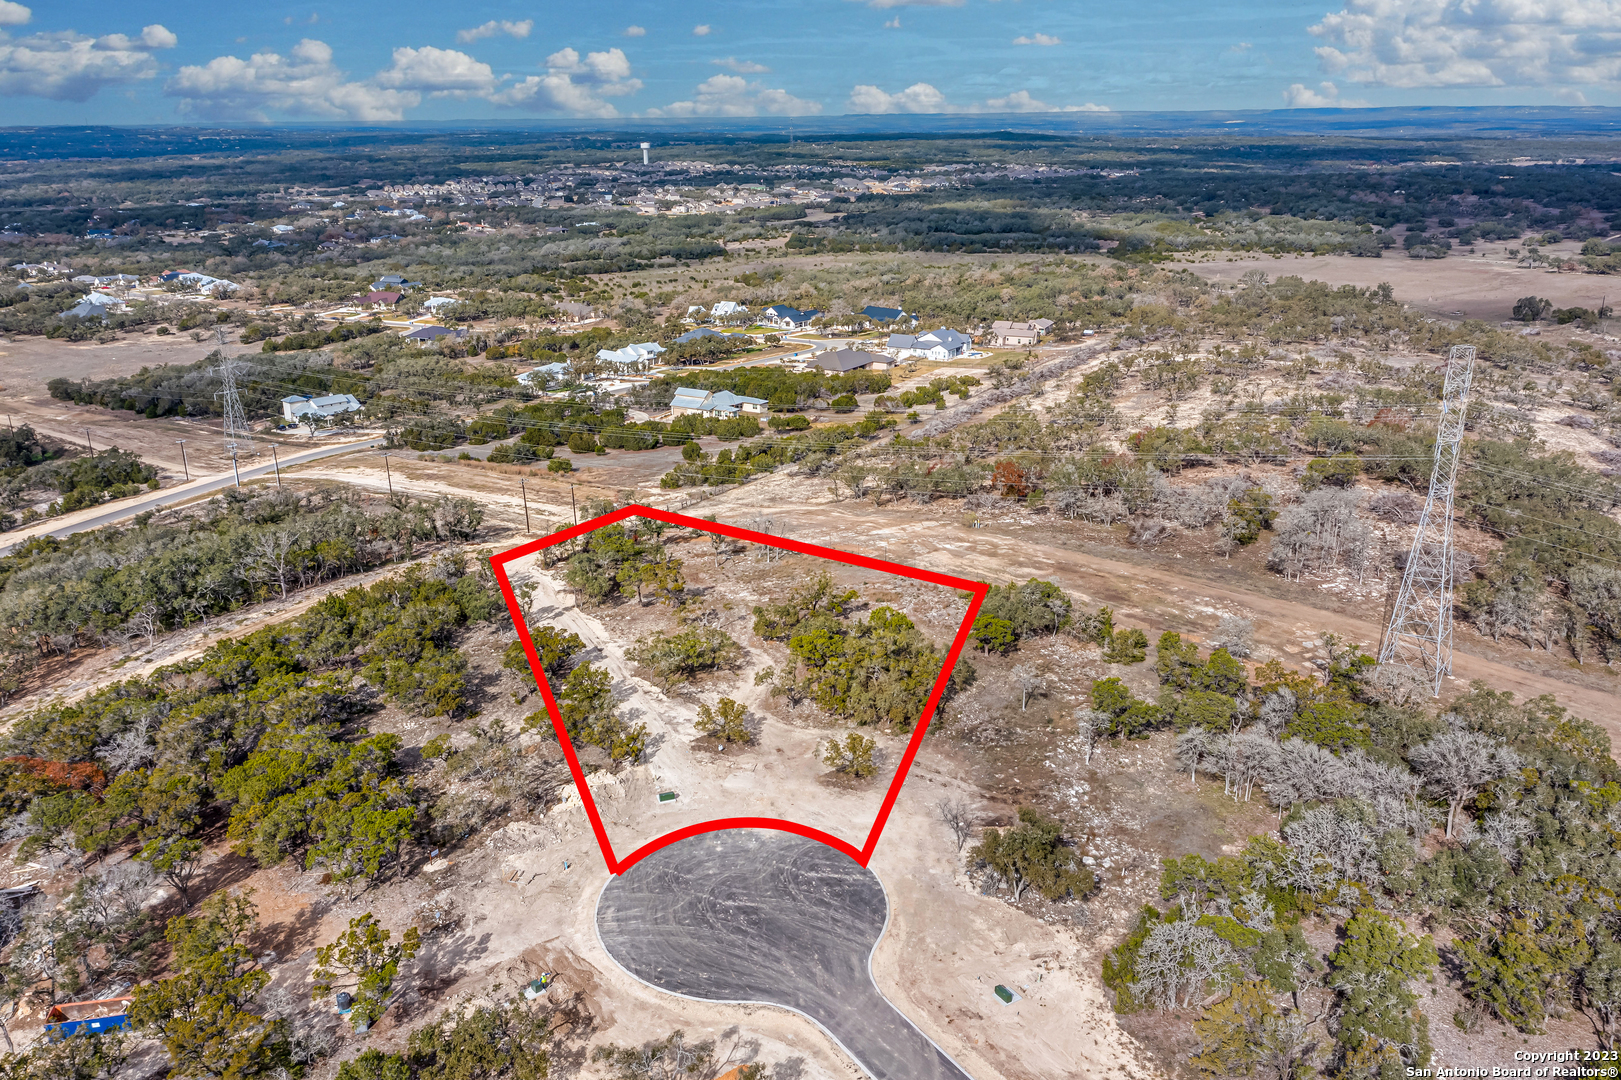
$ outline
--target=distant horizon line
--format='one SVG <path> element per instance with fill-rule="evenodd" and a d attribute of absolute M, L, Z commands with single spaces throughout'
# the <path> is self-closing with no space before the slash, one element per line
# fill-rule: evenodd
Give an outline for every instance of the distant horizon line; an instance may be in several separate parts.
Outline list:
<path fill-rule="evenodd" d="M 806 136 L 815 134 L 818 124 L 844 128 L 853 122 L 873 125 L 871 130 L 912 129 L 937 124 L 961 125 L 974 122 L 988 129 L 1004 129 L 1009 121 L 1021 126 L 1076 128 L 1142 118 L 1230 119 L 1243 124 L 1248 118 L 1291 119 L 1301 121 L 1422 114 L 1436 116 L 1599 117 L 1614 113 L 1616 126 L 1621 127 L 1621 106 L 1585 105 L 1407 105 L 1390 106 L 1254 109 L 1097 109 L 1027 112 L 852 113 L 791 116 L 597 117 L 452 118 L 441 120 L 263 120 L 175 121 L 138 123 L 0 124 L 0 132 L 119 130 L 372 130 L 497 129 L 592 130 L 613 131 L 646 128 L 686 130 L 723 129 L 774 129 L 803 124 Z"/>

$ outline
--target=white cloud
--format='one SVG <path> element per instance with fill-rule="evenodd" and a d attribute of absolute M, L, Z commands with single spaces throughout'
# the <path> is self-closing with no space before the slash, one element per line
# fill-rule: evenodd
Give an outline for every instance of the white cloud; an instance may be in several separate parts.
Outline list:
<path fill-rule="evenodd" d="M 7 0 L 0 0 L 0 26 L 11 26 L 27 24 L 31 18 L 31 9 L 24 5 Z"/>
<path fill-rule="evenodd" d="M 692 35 L 701 37 L 710 35 L 712 32 L 712 27 L 707 24 L 701 24 L 694 27 L 692 31 Z"/>
<path fill-rule="evenodd" d="M 781 89 L 768 89 L 757 82 L 751 83 L 738 75 L 716 75 L 698 84 L 694 100 L 674 102 L 664 107 L 647 110 L 647 116 L 654 117 L 732 116 L 778 115 L 791 116 L 819 114 L 823 109 L 820 102 L 798 98 Z"/>
<path fill-rule="evenodd" d="M 1309 31 L 1327 43 L 1315 50 L 1325 70 L 1361 83 L 1402 88 L 1481 86 L 1590 86 L 1621 83 L 1621 0 L 1346 0 L 1344 9 L 1326 16 Z"/>
<path fill-rule="evenodd" d="M 1292 84 L 1283 94 L 1287 107 L 1315 109 L 1322 108 L 1362 108 L 1368 105 L 1366 101 L 1340 98 L 1338 87 L 1332 82 L 1326 81 L 1319 84 L 1317 91 L 1298 83 Z"/>
<path fill-rule="evenodd" d="M 462 52 L 427 46 L 419 49 L 405 47 L 393 50 L 391 67 L 378 73 L 373 80 L 377 85 L 391 89 L 428 92 L 433 95 L 466 97 L 470 95 L 489 95 L 499 83 L 490 66 Z"/>
<path fill-rule="evenodd" d="M 901 18 L 897 15 L 883 24 L 883 28 L 893 29 L 897 29 L 901 28 Z"/>
<path fill-rule="evenodd" d="M 530 18 L 521 21 L 491 20 L 474 28 L 459 30 L 456 36 L 460 43 L 469 44 L 479 40 L 503 34 L 515 38 L 527 38 L 533 29 L 534 22 Z"/>
<path fill-rule="evenodd" d="M 940 91 L 928 83 L 919 82 L 897 93 L 891 94 L 874 85 L 856 85 L 852 90 L 847 106 L 847 112 L 861 114 L 909 113 L 933 113 L 953 111 Z"/>
<path fill-rule="evenodd" d="M 629 78 L 631 70 L 628 58 L 622 50 L 616 47 L 606 51 L 589 53 L 583 60 L 574 48 L 565 48 L 549 55 L 546 62 L 549 71 L 576 76 L 581 76 L 607 83 L 618 83 Z M 639 88 L 639 84 L 634 88 L 615 91 L 619 93 L 630 93 Z"/>
<path fill-rule="evenodd" d="M 643 87 L 641 81 L 631 77 L 631 67 L 626 54 L 618 48 L 587 54 L 583 59 L 574 48 L 565 48 L 550 55 L 546 61 L 548 72 L 545 76 L 532 76 L 497 93 L 489 94 L 489 99 L 497 104 L 535 111 L 604 118 L 618 116 L 617 108 L 604 98 L 635 93 Z"/>
<path fill-rule="evenodd" d="M 397 120 L 426 97 L 480 98 L 498 105 L 532 111 L 604 118 L 619 115 L 607 98 L 634 94 L 643 87 L 633 76 L 629 59 L 619 47 L 583 55 L 567 46 L 546 57 L 546 74 L 512 82 L 512 76 L 497 76 L 491 66 L 462 51 L 427 46 L 394 48 L 390 66 L 363 80 L 352 80 L 334 64 L 332 49 L 322 42 L 305 38 L 287 57 L 272 52 L 258 53 L 245 60 L 232 56 L 217 57 L 206 65 L 183 67 L 167 85 L 166 94 L 181 98 L 183 112 L 219 117 L 267 119 L 274 115 L 363 120 Z"/>
<path fill-rule="evenodd" d="M 966 0 L 851 0 L 851 2 L 861 2 L 872 8 L 881 9 L 887 9 L 910 6 L 921 7 L 962 7 Z"/>
<path fill-rule="evenodd" d="M 1021 90 L 1001 98 L 993 98 L 986 101 L 982 107 L 974 107 L 970 111 L 1031 113 L 1040 112 L 1108 112 L 1107 107 L 1097 106 L 1090 103 L 1084 106 L 1056 106 L 1037 100 L 1026 90 Z"/>
<path fill-rule="evenodd" d="M 1228 51 L 1236 53 L 1243 53 L 1248 51 L 1253 47 L 1251 43 L 1245 42 L 1240 42 L 1230 47 Z"/>
<path fill-rule="evenodd" d="M 37 34 L 12 40 L 0 33 L 0 95 L 32 95 L 57 100 L 86 101 L 104 86 L 152 78 L 157 74 L 157 63 L 151 51 L 173 47 L 177 41 L 175 35 L 159 24 L 147 25 L 136 39 L 120 33 L 94 38 L 69 31 Z M 11 17 L 14 25 L 32 15 L 23 5 L 12 4 L 20 13 L 0 8 L 0 23 Z"/>
<path fill-rule="evenodd" d="M 141 43 L 148 48 L 155 49 L 165 49 L 175 47 L 178 43 L 178 39 L 175 34 L 159 24 L 152 24 L 143 28 L 141 36 Z"/>
<path fill-rule="evenodd" d="M 1019 90 L 1002 97 L 988 99 L 984 102 L 956 105 L 949 103 L 942 92 L 930 84 L 920 82 L 896 93 L 891 94 L 874 85 L 858 85 L 853 88 L 847 106 L 848 113 L 869 114 L 903 113 L 1023 113 L 1064 112 L 1109 112 L 1110 108 L 1089 102 L 1083 105 L 1052 105 L 1034 98 L 1028 90 Z"/>
<path fill-rule="evenodd" d="M 646 36 L 647 31 L 644 27 L 637 25 L 629 25 L 623 32 L 624 36 L 637 38 Z"/>
<path fill-rule="evenodd" d="M 1013 44 L 1024 46 L 1055 46 L 1061 44 L 1060 37 L 1039 33 L 1033 35 L 1021 36 L 1013 39 Z"/>
<path fill-rule="evenodd" d="M 772 69 L 765 65 L 750 61 L 741 61 L 734 57 L 727 57 L 723 59 L 712 60 L 712 64 L 722 67 L 739 74 L 758 74 L 769 73 Z"/>
<path fill-rule="evenodd" d="M 405 109 L 420 104 L 420 94 L 413 90 L 389 88 L 366 82 L 345 81 L 344 73 L 332 63 L 332 49 L 321 40 L 303 39 L 286 58 L 274 52 L 256 53 L 245 61 L 233 56 L 217 57 L 204 66 L 183 66 L 165 87 L 165 93 L 182 99 L 182 111 L 213 117 L 266 120 L 274 113 L 321 118 L 376 121 L 401 119 Z"/>

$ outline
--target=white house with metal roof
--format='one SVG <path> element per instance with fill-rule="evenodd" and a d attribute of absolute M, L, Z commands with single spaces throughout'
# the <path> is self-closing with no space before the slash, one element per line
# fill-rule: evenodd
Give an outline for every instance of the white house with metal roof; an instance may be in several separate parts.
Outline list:
<path fill-rule="evenodd" d="M 683 387 L 678 389 L 671 402 L 670 409 L 673 416 L 696 414 L 714 418 L 728 418 L 743 414 L 761 415 L 767 412 L 767 400 L 740 395 L 727 391 L 712 391 Z"/>
<path fill-rule="evenodd" d="M 598 360 L 607 363 L 622 365 L 637 365 L 655 360 L 658 356 L 666 351 L 664 347 L 655 342 L 646 342 L 631 344 L 617 350 L 601 349 L 596 355 Z"/>
<path fill-rule="evenodd" d="M 362 404 L 351 394 L 335 394 L 316 397 L 293 395 L 281 399 L 284 420 L 288 422 L 301 422 L 308 414 L 324 419 L 350 412 L 356 412 L 362 410 Z"/>
<path fill-rule="evenodd" d="M 891 334 L 886 341 L 886 350 L 899 359 L 915 356 L 936 360 L 948 360 L 966 355 L 973 344 L 969 336 L 944 328 L 919 335 Z"/>

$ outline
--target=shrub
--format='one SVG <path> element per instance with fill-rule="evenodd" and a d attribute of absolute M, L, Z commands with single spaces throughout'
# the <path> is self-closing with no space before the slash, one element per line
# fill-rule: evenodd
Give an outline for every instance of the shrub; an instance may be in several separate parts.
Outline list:
<path fill-rule="evenodd" d="M 713 737 L 722 744 L 737 743 L 745 744 L 753 741 L 753 737 L 746 724 L 747 707 L 729 698 L 721 698 L 713 708 L 707 703 L 700 704 L 696 728 L 700 734 Z"/>
<path fill-rule="evenodd" d="M 970 850 L 970 855 L 1000 877 L 1011 888 L 1015 902 L 1021 899 L 1025 890 L 1032 886 L 1046 899 L 1054 901 L 1090 893 L 1096 883 L 1092 871 L 1081 864 L 1079 853 L 1063 842 L 1061 825 L 1031 808 L 1023 806 L 1018 813 L 1018 825 L 1005 833 L 993 828 L 986 830 L 980 843 Z"/>
<path fill-rule="evenodd" d="M 838 772 L 861 778 L 871 776 L 877 769 L 875 758 L 876 745 L 875 740 L 852 731 L 842 742 L 836 738 L 830 739 L 821 754 L 823 762 Z"/>
<path fill-rule="evenodd" d="M 720 629 L 709 627 L 693 627 L 672 634 L 660 631 L 643 637 L 626 652 L 627 658 L 646 667 L 656 675 L 666 688 L 701 673 L 732 666 L 741 655 L 741 647 Z"/>

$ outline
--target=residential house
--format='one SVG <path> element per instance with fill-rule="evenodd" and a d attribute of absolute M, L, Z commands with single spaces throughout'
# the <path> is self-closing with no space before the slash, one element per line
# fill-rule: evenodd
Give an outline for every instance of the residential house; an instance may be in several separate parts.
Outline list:
<path fill-rule="evenodd" d="M 225 279 L 220 279 L 201 273 L 184 270 L 171 270 L 160 275 L 160 281 L 167 283 L 177 282 L 194 287 L 200 292 L 209 295 L 219 295 L 235 291 L 239 288 L 237 284 Z"/>
<path fill-rule="evenodd" d="M 710 318 L 719 319 L 738 315 L 747 314 L 749 309 L 743 304 L 732 301 L 721 301 L 714 304 L 710 310 Z"/>
<path fill-rule="evenodd" d="M 676 344 L 683 344 L 711 337 L 722 339 L 729 343 L 740 347 L 752 343 L 753 339 L 746 334 L 733 334 L 725 333 L 706 327 L 702 327 L 688 332 L 674 339 Z"/>
<path fill-rule="evenodd" d="M 654 342 L 631 344 L 617 350 L 601 349 L 596 355 L 598 360 L 607 363 L 622 365 L 637 365 L 655 360 L 658 356 L 666 351 L 664 347 Z"/>
<path fill-rule="evenodd" d="M 91 293 L 79 301 L 76 305 L 61 313 L 61 317 L 75 316 L 82 319 L 93 318 L 105 318 L 108 314 L 122 312 L 127 308 L 123 301 L 102 293 Z"/>
<path fill-rule="evenodd" d="M 11 264 L 11 269 L 19 271 L 24 278 L 46 277 L 70 274 L 72 268 L 47 261 L 39 264 L 32 264 L 24 262 L 16 264 Z"/>
<path fill-rule="evenodd" d="M 75 283 L 101 287 L 131 287 L 139 284 L 140 280 L 137 276 L 124 274 L 102 275 L 78 275 L 71 280 Z"/>
<path fill-rule="evenodd" d="M 467 336 L 466 328 L 453 328 L 435 325 L 427 325 L 417 327 L 401 335 L 406 340 L 415 341 L 420 347 L 424 347 L 446 336 L 459 340 Z"/>
<path fill-rule="evenodd" d="M 424 302 L 422 306 L 423 310 L 431 313 L 436 312 L 442 308 L 461 302 L 458 298 L 439 296 L 434 296 Z"/>
<path fill-rule="evenodd" d="M 919 335 L 890 334 L 886 343 L 886 350 L 895 358 L 921 357 L 933 360 L 948 360 L 966 355 L 972 344 L 972 338 L 953 330 L 941 328 L 934 331 Z"/>
<path fill-rule="evenodd" d="M 861 315 L 875 322 L 893 322 L 901 320 L 909 320 L 915 324 L 917 320 L 915 316 L 909 314 L 898 308 L 890 308 L 874 305 L 869 305 L 862 310 Z"/>
<path fill-rule="evenodd" d="M 808 326 L 821 312 L 817 310 L 802 311 L 788 305 L 778 304 L 767 308 L 762 312 L 760 323 L 784 329 L 800 329 Z"/>
<path fill-rule="evenodd" d="M 999 320 L 992 323 L 989 343 L 992 347 L 1003 348 L 1033 347 L 1039 341 L 1040 333 L 1028 323 Z"/>
<path fill-rule="evenodd" d="M 544 388 L 554 379 L 560 379 L 567 375 L 569 370 L 569 364 L 562 362 L 557 362 L 550 364 L 544 365 L 516 375 L 517 381 L 526 386 Z"/>
<path fill-rule="evenodd" d="M 1042 319 L 1029 322 L 995 321 L 991 327 L 991 344 L 995 347 L 1028 347 L 1033 346 L 1050 331 L 1054 324 L 1052 320 Z"/>
<path fill-rule="evenodd" d="M 767 400 L 739 395 L 726 391 L 710 391 L 692 388 L 678 388 L 671 402 L 670 409 L 672 416 L 696 414 L 712 418 L 728 418 L 743 414 L 761 415 L 767 412 Z"/>
<path fill-rule="evenodd" d="M 401 292 L 414 287 L 420 287 L 421 283 L 406 280 L 402 275 L 394 274 L 387 274 L 380 277 L 370 285 L 373 291 L 396 291 Z"/>
<path fill-rule="evenodd" d="M 335 394 L 316 397 L 293 395 L 281 399 L 284 421 L 296 423 L 311 415 L 323 419 L 349 412 L 356 412 L 362 410 L 362 404 L 351 394 Z"/>
<path fill-rule="evenodd" d="M 830 373 L 841 373 L 864 368 L 875 370 L 888 370 L 895 362 L 890 356 L 870 352 L 847 349 L 825 351 L 812 355 L 806 363 Z"/>
<path fill-rule="evenodd" d="M 379 308 L 393 308 L 402 299 L 402 294 L 397 291 L 389 291 L 375 290 L 362 297 L 358 301 L 361 306 Z"/>

